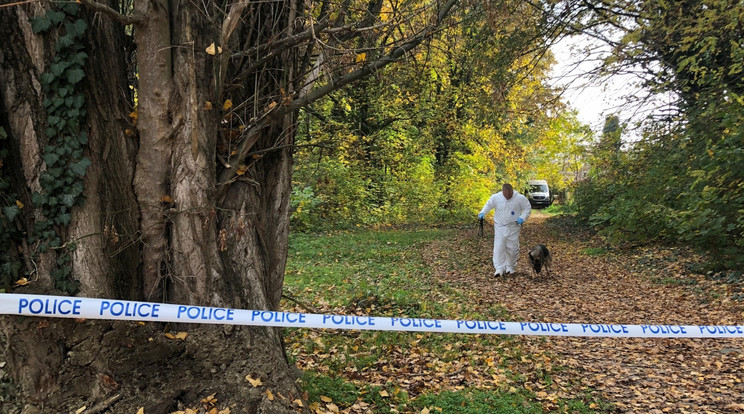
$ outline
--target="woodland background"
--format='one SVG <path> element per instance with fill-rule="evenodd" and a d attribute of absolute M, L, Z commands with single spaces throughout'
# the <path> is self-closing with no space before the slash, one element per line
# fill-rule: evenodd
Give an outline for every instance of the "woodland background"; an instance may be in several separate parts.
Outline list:
<path fill-rule="evenodd" d="M 735 167 L 744 163 L 743 61 L 742 4 L 735 2 L 635 2 L 624 9 L 615 8 L 612 29 L 592 30 L 593 22 L 587 21 L 584 28 L 596 39 L 593 44 L 611 45 L 613 53 L 606 55 L 596 70 L 583 76 L 601 83 L 604 76 L 632 72 L 647 93 L 628 97 L 628 106 L 640 105 L 660 96 L 668 98 L 644 114 L 641 126 L 610 115 L 599 135 L 577 121 L 576 113 L 562 103 L 560 91 L 549 88 L 552 56 L 537 46 L 545 40 L 521 22 L 523 17 L 490 15 L 499 25 L 467 20 L 461 26 L 445 29 L 428 47 L 407 58 L 409 64 L 389 67 L 354 87 L 341 90 L 301 111 L 293 184 L 292 221 L 294 230 L 313 230 L 335 227 L 471 221 L 477 208 L 504 182 L 513 182 L 520 191 L 529 178 L 547 179 L 568 212 L 573 212 L 613 241 L 640 244 L 657 242 L 684 243 L 711 252 L 717 269 L 740 265 L 744 243 L 744 169 Z M 606 19 L 612 12 L 609 1 L 603 14 Z"/>

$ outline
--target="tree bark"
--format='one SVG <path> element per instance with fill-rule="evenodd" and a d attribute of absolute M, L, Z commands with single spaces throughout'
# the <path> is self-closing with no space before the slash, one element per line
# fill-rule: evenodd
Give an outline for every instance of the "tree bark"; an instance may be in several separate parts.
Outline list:
<path fill-rule="evenodd" d="M 131 297 L 140 288 L 137 276 L 139 250 L 136 243 L 137 209 L 131 185 L 133 175 L 135 142 L 124 134 L 129 124 L 127 114 L 130 107 L 125 63 L 121 54 L 123 34 L 122 26 L 103 19 L 89 32 L 87 49 L 99 52 L 90 54 L 89 66 L 86 72 L 88 120 L 86 131 L 90 140 L 86 154 L 93 162 L 84 177 L 86 203 L 72 209 L 72 217 L 65 233 L 66 241 L 74 241 L 78 247 L 72 252 L 72 272 L 80 282 L 80 295 L 96 297 Z M 39 4 L 0 9 L 0 36 L 6 40 L 0 47 L 0 76 L 3 124 L 7 123 L 11 146 L 16 152 L 10 157 L 16 167 L 8 170 L 20 174 L 14 189 L 23 196 L 25 228 L 34 229 L 33 222 L 42 218 L 31 202 L 31 192 L 42 192 L 38 176 L 46 167 L 40 155 L 48 141 L 44 132 L 46 122 L 39 76 L 46 71 L 54 53 L 54 37 L 33 34 L 29 18 L 47 12 Z M 9 367 L 18 384 L 32 396 L 41 396 L 59 389 L 57 373 L 65 357 L 61 346 L 65 333 L 61 331 L 33 329 L 34 320 L 17 323 L 4 317 L 3 328 L 10 354 Z M 39 254 L 37 260 L 29 260 L 38 266 L 29 270 L 32 274 L 32 287 L 36 292 L 56 293 L 50 273 L 57 255 L 53 252 Z M 34 252 L 26 250 L 25 255 L 32 256 Z"/>
<path fill-rule="evenodd" d="M 260 309 L 278 309 L 287 247 L 291 152 L 287 147 L 256 162 L 244 182 L 236 183 L 221 202 L 216 202 L 216 147 L 219 110 L 205 111 L 205 103 L 216 98 L 213 74 L 216 59 L 204 52 L 216 30 L 192 7 L 171 8 L 166 2 L 137 2 L 136 10 L 148 17 L 135 28 L 139 67 L 138 107 L 133 109 L 127 78 L 122 26 L 106 18 L 88 16 L 86 88 L 88 147 L 85 154 L 93 161 L 84 178 L 86 203 L 73 209 L 72 220 L 64 232 L 64 240 L 76 242 L 72 263 L 82 296 L 137 299 Z M 197 400 L 204 397 L 194 389 L 212 369 L 213 354 L 203 368 L 188 361 L 189 347 L 218 349 L 210 344 L 223 341 L 222 355 L 252 355 L 240 367 L 225 362 L 227 373 L 244 372 L 262 376 L 284 395 L 300 395 L 285 357 L 278 328 L 234 329 L 207 327 L 187 327 L 195 338 L 184 348 L 167 342 L 159 346 L 164 361 L 132 359 L 126 367 L 117 366 L 122 350 L 149 341 L 137 332 L 127 332 L 128 341 L 117 335 L 123 324 L 3 317 L 0 339 L 12 378 L 29 400 L 23 404 L 30 413 L 35 406 L 61 411 L 78 409 L 83 403 L 111 401 L 114 406 L 132 408 L 141 399 L 150 412 L 172 412 L 185 393 Z M 0 49 L 3 118 L 16 156 L 12 158 L 26 211 L 33 211 L 29 194 L 43 191 L 37 181 L 45 166 L 41 155 L 47 142 L 43 133 L 46 123 L 39 78 L 54 56 L 54 37 L 32 33 L 28 16 L 47 12 L 36 4 L 0 10 L 6 42 Z M 240 391 L 245 381 L 232 375 L 222 387 L 246 396 L 235 399 L 245 412 L 288 412 L 287 402 L 266 400 L 257 390 Z M 50 273 L 55 261 L 54 251 L 36 258 L 35 283 L 18 292 L 56 293 Z M 293 115 L 286 115 L 275 128 L 268 128 L 256 144 L 270 149 L 281 135 L 283 143 L 291 142 Z M 138 374 L 142 369 L 169 366 L 170 376 Z M 136 130 L 128 115 L 135 109 L 138 119 Z M 26 213 L 27 229 L 39 215 Z M 91 361 L 81 361 L 80 355 L 103 355 Z M 86 336 L 101 341 L 92 350 Z M 152 389 L 148 392 L 126 388 L 135 385 Z M 60 386 L 64 375 L 71 376 L 64 390 Z M 218 227 L 225 241 L 235 240 L 219 246 Z M 170 30 L 169 20 L 179 21 L 177 29 Z M 112 391 L 125 393 L 112 400 Z M 26 49 L 9 45 L 31 45 Z"/>
<path fill-rule="evenodd" d="M 162 283 L 169 274 L 170 264 L 167 259 L 168 241 L 164 208 L 164 197 L 171 197 L 170 192 L 169 177 L 171 170 L 171 162 L 173 135 L 172 130 L 177 123 L 171 121 L 172 115 L 169 111 L 169 103 L 172 85 L 172 47 L 170 31 L 169 6 L 165 0 L 135 0 L 134 5 L 135 13 L 146 16 L 145 20 L 135 28 L 135 41 L 137 45 L 137 62 L 139 69 L 138 108 L 139 151 L 137 155 L 134 186 L 141 215 L 140 231 L 143 245 L 142 249 L 144 296 L 147 300 L 164 300 Z"/>
<path fill-rule="evenodd" d="M 12 176 L 22 202 L 26 205 L 31 205 L 31 193 L 41 191 L 39 176 L 45 168 L 42 158 L 42 153 L 47 141 L 43 131 L 46 121 L 41 96 L 41 85 L 38 78 L 44 71 L 50 60 L 50 40 L 34 35 L 28 19 L 45 11 L 39 5 L 22 8 L 0 9 L 0 34 L 4 40 L 0 49 L 0 85 L 2 96 L 4 126 L 10 137 L 9 142 L 11 168 L 6 169 Z M 50 274 L 55 258 L 51 252 L 39 256 L 27 271 L 44 289 L 52 289 L 53 283 Z M 32 229 L 34 221 L 41 218 L 40 212 L 27 213 L 31 209 L 24 211 L 24 225 Z M 12 44 L 29 46 L 25 48 L 11 47 Z"/>
<path fill-rule="evenodd" d="M 129 115 L 132 110 L 132 95 L 127 80 L 127 63 L 122 52 L 125 40 L 122 25 L 108 19 L 90 20 L 95 22 L 88 37 L 88 50 L 92 51 L 86 73 L 87 86 L 88 130 L 89 141 L 88 156 L 93 160 L 84 177 L 86 199 L 84 204 L 74 209 L 68 239 L 76 241 L 77 248 L 73 252 L 73 274 L 81 283 L 81 297 L 140 298 L 141 282 L 138 273 L 140 259 L 137 233 L 139 220 L 137 201 L 131 184 L 134 177 L 137 142 L 133 136 L 128 136 L 126 131 L 133 129 Z"/>

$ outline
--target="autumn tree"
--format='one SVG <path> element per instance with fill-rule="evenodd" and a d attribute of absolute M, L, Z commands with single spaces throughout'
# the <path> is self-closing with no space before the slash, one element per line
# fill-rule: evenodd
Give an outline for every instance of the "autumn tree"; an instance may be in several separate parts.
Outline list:
<path fill-rule="evenodd" d="M 637 99 L 654 102 L 656 109 L 646 121 L 642 136 L 624 150 L 624 162 L 605 165 L 608 173 L 617 178 L 589 191 L 622 190 L 612 202 L 597 207 L 592 219 L 611 238 L 642 243 L 658 239 L 686 243 L 710 253 L 712 268 L 739 268 L 744 248 L 744 226 L 740 213 L 744 205 L 742 169 L 738 167 L 744 160 L 741 150 L 744 110 L 741 76 L 744 66 L 743 46 L 741 41 L 743 5 L 739 2 L 713 1 L 643 1 L 633 2 L 607 1 L 597 5 L 587 14 L 586 23 L 594 29 L 594 37 L 612 46 L 612 53 L 607 55 L 601 70 L 606 73 L 635 73 L 647 92 Z M 600 183 L 595 181 L 586 184 L 593 186 Z"/>
<path fill-rule="evenodd" d="M 553 59 L 547 48 L 561 32 L 556 26 L 561 19 L 547 19 L 555 11 L 539 9 L 528 3 L 517 1 L 478 2 L 455 13 L 463 23 L 441 29 L 427 47 L 418 49 L 408 57 L 410 64 L 387 67 L 353 88 L 336 91 L 302 110 L 298 139 L 302 146 L 296 153 L 295 178 L 293 219 L 298 228 L 336 227 L 382 223 L 425 223 L 473 219 L 473 213 L 493 191 L 496 183 L 504 180 L 525 181 L 535 171 L 546 174 L 560 164 L 552 159 L 559 151 L 548 148 L 557 144 L 576 121 L 566 116 L 556 91 L 547 86 L 548 71 Z"/>
<path fill-rule="evenodd" d="M 2 280 L 6 289 L 15 284 L 14 292 L 63 294 L 258 309 L 279 308 L 287 248 L 292 155 L 298 109 L 407 55 L 441 28 L 459 1 L 288 1 L 175 3 L 159 0 L 83 2 L 22 2 L 0 8 L 0 32 L 5 40 L 0 48 L 0 139 L 2 162 Z M 276 329 L 200 329 L 201 347 L 139 342 L 126 324 L 3 318 L 3 338 L 9 352 L 8 367 L 20 394 L 29 396 L 28 405 L 55 411 L 69 411 L 85 404 L 121 410 L 143 405 L 147 412 L 168 412 L 217 390 L 233 403 L 234 412 L 281 412 L 299 408 L 297 390 Z M 240 388 L 246 383 L 238 373 L 260 374 L 283 398 Z M 227 341 L 241 358 L 226 358 L 212 350 Z M 225 375 L 200 378 L 216 362 Z M 79 359 L 90 352 L 97 356 L 86 363 Z M 118 341 L 114 334 L 127 331 Z"/>

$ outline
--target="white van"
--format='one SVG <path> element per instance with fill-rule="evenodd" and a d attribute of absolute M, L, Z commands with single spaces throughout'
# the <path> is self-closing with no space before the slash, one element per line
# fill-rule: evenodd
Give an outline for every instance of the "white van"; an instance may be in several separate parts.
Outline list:
<path fill-rule="evenodd" d="M 552 204 L 553 196 L 546 180 L 529 180 L 526 195 L 530 203 L 533 208 L 541 208 L 548 207 Z"/>

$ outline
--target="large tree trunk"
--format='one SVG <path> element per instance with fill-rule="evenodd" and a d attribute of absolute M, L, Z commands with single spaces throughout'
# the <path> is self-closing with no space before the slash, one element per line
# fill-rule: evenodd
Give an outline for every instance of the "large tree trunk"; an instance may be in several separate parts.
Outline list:
<path fill-rule="evenodd" d="M 213 75 L 215 59 L 204 52 L 217 31 L 190 5 L 140 1 L 135 8 L 145 10 L 148 18 L 135 27 L 139 69 L 138 107 L 134 109 L 128 80 L 123 27 L 110 19 L 89 13 L 86 49 L 89 56 L 85 80 L 88 144 L 86 154 L 93 162 L 84 177 L 86 203 L 75 207 L 62 239 L 77 242 L 71 259 L 74 277 L 80 282 L 80 295 L 87 296 L 262 309 L 278 309 L 288 237 L 288 209 L 291 166 L 288 146 L 257 161 L 244 181 L 233 184 L 219 203 L 217 199 L 215 154 L 220 110 L 205 111 L 205 102 L 217 100 Z M 180 327 L 192 333 L 184 344 L 164 338 L 158 326 L 136 329 L 125 323 L 3 318 L 0 346 L 5 346 L 9 372 L 21 395 L 30 397 L 16 403 L 32 413 L 34 406 L 57 412 L 73 411 L 85 405 L 107 404 L 117 412 L 134 412 L 141 405 L 150 413 L 175 411 L 218 391 L 231 402 L 233 412 L 284 412 L 300 394 L 284 355 L 278 330 L 263 328 Z M 41 155 L 49 141 L 44 134 L 46 119 L 39 79 L 53 60 L 55 36 L 32 33 L 29 18 L 47 11 L 38 4 L 0 9 L 1 35 L 7 40 L 0 48 L 3 126 L 9 134 L 10 156 L 3 171 L 11 171 L 23 204 L 27 229 L 43 217 L 32 208 L 31 192 L 43 192 L 38 177 L 46 167 Z M 25 253 L 34 257 L 33 283 L 16 291 L 58 294 L 51 272 L 59 255 L 55 251 L 42 254 Z M 288 114 L 264 131 L 256 146 L 266 148 L 276 145 L 277 135 L 290 142 L 293 114 Z M 285 399 L 268 400 L 262 389 L 253 389 L 243 376 L 257 376 Z M 138 122 L 133 126 L 128 113 L 136 110 Z M 179 22 L 171 31 L 169 21 Z M 287 23 L 286 13 L 277 16 Z"/>

